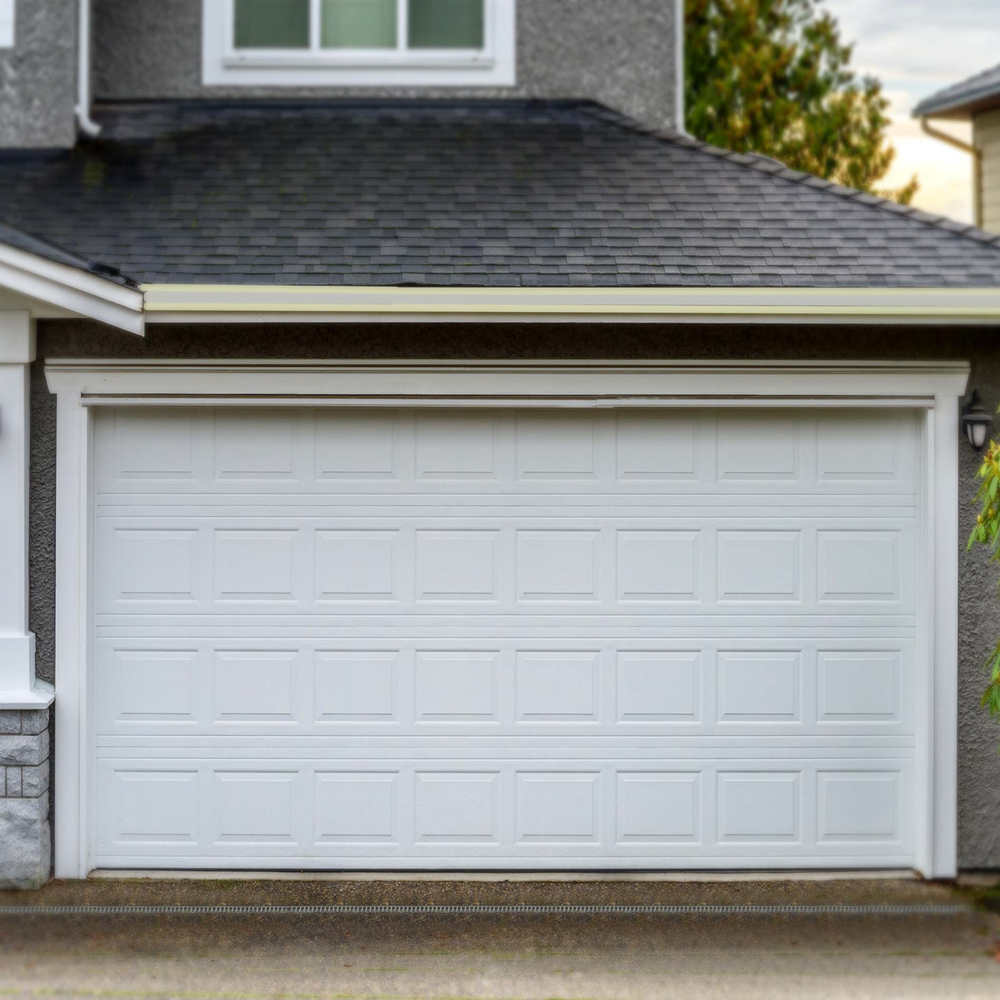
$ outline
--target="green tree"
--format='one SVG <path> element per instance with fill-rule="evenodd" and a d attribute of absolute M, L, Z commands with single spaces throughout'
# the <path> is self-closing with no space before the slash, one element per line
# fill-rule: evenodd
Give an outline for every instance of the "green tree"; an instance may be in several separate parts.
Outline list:
<path fill-rule="evenodd" d="M 915 175 L 905 187 L 895 191 L 877 190 L 875 185 L 887 173 L 896 152 L 886 140 L 888 102 L 877 79 L 867 77 L 859 81 L 849 65 L 853 46 L 842 44 L 836 20 L 820 8 L 822 0 L 685 0 L 685 90 L 686 128 L 691 135 L 722 148 L 771 156 L 788 167 L 908 204 L 919 187 Z"/>
<path fill-rule="evenodd" d="M 985 545 L 991 552 L 991 559 L 1000 563 L 1000 445 L 991 440 L 977 474 L 981 482 L 974 503 L 981 505 L 975 526 L 968 541 L 968 550 L 977 544 Z M 986 661 L 985 666 L 989 676 L 987 686 L 982 698 L 982 704 L 994 719 L 1000 720 L 1000 639 Z"/>

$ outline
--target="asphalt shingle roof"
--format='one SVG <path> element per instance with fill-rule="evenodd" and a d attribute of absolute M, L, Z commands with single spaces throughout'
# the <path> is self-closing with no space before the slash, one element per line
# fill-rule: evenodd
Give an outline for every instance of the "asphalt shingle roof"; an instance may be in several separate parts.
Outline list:
<path fill-rule="evenodd" d="M 983 104 L 996 104 L 1000 95 L 1000 64 L 945 88 L 929 96 L 917 104 L 913 111 L 913 116 L 950 115 L 961 117 Z"/>
<path fill-rule="evenodd" d="M 0 222 L 0 243 L 35 255 L 50 261 L 93 273 L 101 277 L 122 285 L 135 285 L 133 281 L 116 270 L 94 261 L 89 260 L 7 224 Z"/>
<path fill-rule="evenodd" d="M 232 104 L 194 103 L 115 106 L 98 111 L 102 134 L 62 153 L 0 155 L 0 218 L 88 260 L 100 260 L 143 282 L 291 284 L 545 286 L 1000 286 L 1000 249 L 996 236 L 788 170 L 770 160 L 719 151 L 677 133 L 653 132 L 597 105 L 583 102 L 413 102 L 386 103 Z"/>

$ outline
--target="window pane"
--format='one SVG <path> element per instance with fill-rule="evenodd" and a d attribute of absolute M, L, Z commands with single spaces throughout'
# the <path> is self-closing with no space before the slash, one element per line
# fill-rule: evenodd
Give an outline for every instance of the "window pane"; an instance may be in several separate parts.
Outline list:
<path fill-rule="evenodd" d="M 395 48 L 397 43 L 397 0 L 322 0 L 321 17 L 321 45 L 325 48 L 378 49 Z"/>
<path fill-rule="evenodd" d="M 413 49 L 481 49 L 484 45 L 484 21 L 483 0 L 409 0 L 409 15 L 408 19 L 409 47 Z"/>
<path fill-rule="evenodd" d="M 234 44 L 236 48 L 309 48 L 309 0 L 235 0 Z"/>

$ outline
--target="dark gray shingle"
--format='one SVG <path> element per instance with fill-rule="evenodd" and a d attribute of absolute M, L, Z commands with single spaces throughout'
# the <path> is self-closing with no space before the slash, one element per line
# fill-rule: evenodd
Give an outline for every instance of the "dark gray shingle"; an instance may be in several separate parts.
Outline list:
<path fill-rule="evenodd" d="M 190 103 L 107 107 L 98 113 L 102 135 L 64 153 L 0 155 L 0 218 L 86 259 L 101 261 L 146 282 L 587 286 L 614 285 L 1000 286 L 1000 251 L 996 237 L 774 166 L 773 162 L 714 149 L 683 135 L 653 132 L 595 104 L 579 102 L 413 102 L 308 104 Z"/>

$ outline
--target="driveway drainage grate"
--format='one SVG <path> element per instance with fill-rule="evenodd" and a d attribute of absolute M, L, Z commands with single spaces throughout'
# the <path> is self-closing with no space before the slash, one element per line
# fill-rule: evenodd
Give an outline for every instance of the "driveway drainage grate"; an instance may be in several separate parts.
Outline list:
<path fill-rule="evenodd" d="M 675 916 L 709 915 L 872 916 L 957 916 L 975 912 L 973 907 L 962 904 L 811 905 L 787 904 L 696 904 L 686 905 L 664 904 L 373 904 L 259 905 L 54 905 L 16 905 L 0 906 L 0 916 L 57 916 L 70 915 L 93 916 L 120 915 L 126 916 L 163 915 L 195 916 L 402 915 L 582 915 L 652 915 Z"/>

